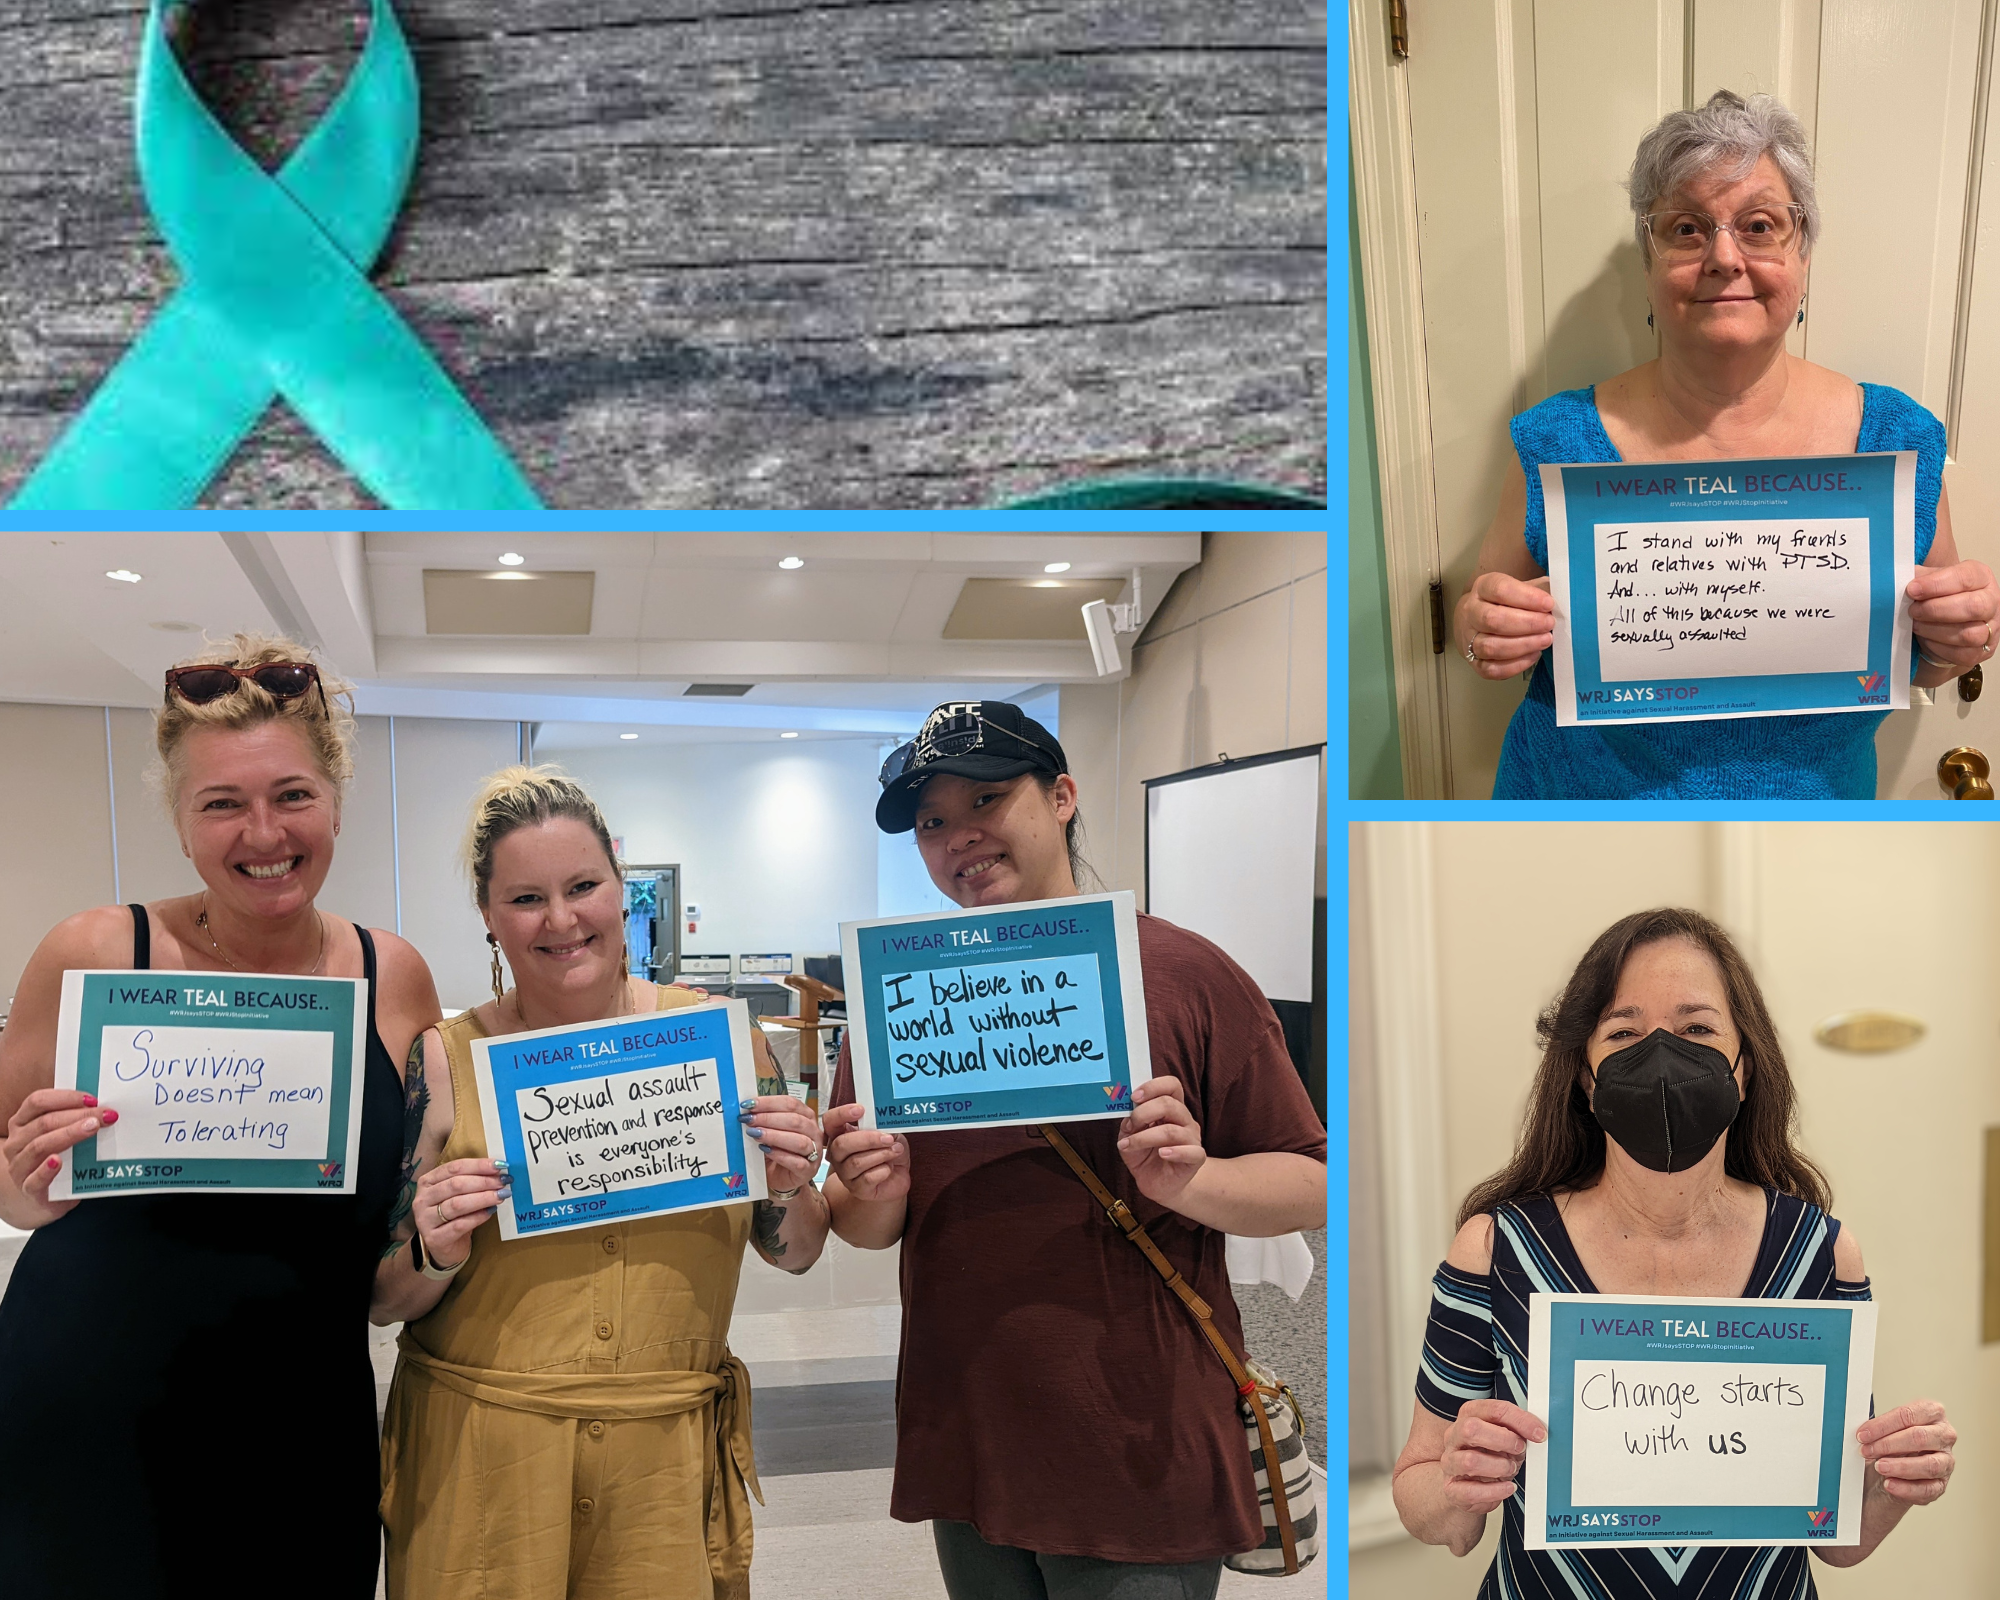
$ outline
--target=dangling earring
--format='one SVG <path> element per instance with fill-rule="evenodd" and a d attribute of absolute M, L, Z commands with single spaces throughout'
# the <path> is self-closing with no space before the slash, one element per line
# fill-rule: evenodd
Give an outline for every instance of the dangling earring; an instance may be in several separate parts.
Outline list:
<path fill-rule="evenodd" d="M 491 980 L 493 995 L 497 1006 L 503 999 L 505 991 L 500 949 L 493 934 L 489 931 L 486 936 L 490 948 L 491 962 Z"/>
<path fill-rule="evenodd" d="M 1805 302 L 1802 298 L 1797 314 L 1796 325 L 1802 327 L 1805 315 L 1804 306 Z"/>
<path fill-rule="evenodd" d="M 1649 308 L 1647 319 L 1647 324 L 1650 329 L 1654 327 L 1654 314 L 1650 307 Z"/>

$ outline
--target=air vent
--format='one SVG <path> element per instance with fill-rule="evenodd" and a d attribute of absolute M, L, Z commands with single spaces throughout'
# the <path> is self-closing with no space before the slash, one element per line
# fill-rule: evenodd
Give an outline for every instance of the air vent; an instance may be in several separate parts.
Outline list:
<path fill-rule="evenodd" d="M 428 568 L 423 573 L 427 635 L 549 636 L 554 635 L 588 635 L 591 629 L 594 572 L 499 572 Z"/>
<path fill-rule="evenodd" d="M 683 691 L 683 697 L 741 697 L 747 695 L 755 686 L 751 684 L 691 683 Z"/>
<path fill-rule="evenodd" d="M 1114 601 L 1126 586 L 1121 579 L 1087 579 L 1077 580 L 968 578 L 941 633 L 944 639 L 991 640 L 1039 640 L 1087 642 L 1081 611 L 1083 604 L 1095 600 Z"/>

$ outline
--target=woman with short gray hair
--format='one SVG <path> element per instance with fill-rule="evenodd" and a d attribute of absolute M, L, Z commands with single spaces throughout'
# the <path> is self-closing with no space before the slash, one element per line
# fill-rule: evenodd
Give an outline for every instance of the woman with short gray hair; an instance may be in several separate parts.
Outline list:
<path fill-rule="evenodd" d="M 1545 464 L 1671 462 L 1916 451 L 1915 554 L 1922 566 L 1909 586 L 1917 686 L 1941 686 L 1993 656 L 2000 634 L 2000 589 L 1984 563 L 1959 560 L 1942 483 L 1945 431 L 1930 411 L 1892 387 L 1857 382 L 1786 352 L 1785 335 L 1803 322 L 1810 257 L 1821 227 L 1810 152 L 1800 120 L 1773 97 L 1721 91 L 1699 108 L 1671 113 L 1642 138 L 1627 180 L 1659 356 L 1595 386 L 1555 394 L 1511 421 L 1515 450 L 1473 582 L 1455 609 L 1458 650 L 1480 676 L 1497 681 L 1533 669 L 1527 696 L 1509 724 L 1494 790 L 1495 798 L 1874 798 L 1876 784 L 1874 734 L 1884 712 L 1558 727 L 1551 660 L 1554 604 L 1547 576 L 1547 528 L 1538 468 Z"/>

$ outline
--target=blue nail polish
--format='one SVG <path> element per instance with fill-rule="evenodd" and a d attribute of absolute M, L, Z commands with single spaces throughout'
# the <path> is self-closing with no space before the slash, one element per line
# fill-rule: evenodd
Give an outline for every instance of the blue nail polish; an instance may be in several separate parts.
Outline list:
<path fill-rule="evenodd" d="M 506 1179 L 510 1174 L 510 1164 L 504 1160 L 495 1160 L 491 1163 L 495 1168 L 498 1175 Z"/>
<path fill-rule="evenodd" d="M 755 1110 L 756 1102 L 754 1098 L 745 1098 L 739 1102 L 739 1111 L 743 1113 L 749 1113 Z"/>
<path fill-rule="evenodd" d="M 763 1131 L 753 1126 L 745 1125 L 743 1132 L 750 1138 L 761 1142 L 764 1137 Z"/>

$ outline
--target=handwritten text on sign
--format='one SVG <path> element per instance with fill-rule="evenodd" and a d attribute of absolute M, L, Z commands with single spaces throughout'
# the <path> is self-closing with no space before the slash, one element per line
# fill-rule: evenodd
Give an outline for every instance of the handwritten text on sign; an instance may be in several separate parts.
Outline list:
<path fill-rule="evenodd" d="M 1070 956 L 884 974 L 881 988 L 891 1046 L 890 1077 L 896 1098 L 935 1094 L 941 1088 L 975 1092 L 997 1089 L 1095 1083 L 1106 1080 L 1106 1034 L 1098 960 L 1093 953 Z"/>
<path fill-rule="evenodd" d="M 327 1141 L 333 1065 L 333 1035 L 325 1033 L 121 1024 L 103 1026 L 97 1097 L 100 1105 L 118 1112 L 118 1119 L 97 1134 L 97 1154 L 106 1159 L 201 1155 L 256 1159 L 296 1158 L 322 1151 Z"/>
<path fill-rule="evenodd" d="M 1686 678 L 1864 670 L 1868 660 L 1869 596 L 1868 524 L 1864 518 L 1713 522 L 1599 523 L 1594 526 L 1598 591 L 1598 641 L 1602 679 L 1611 682 L 1651 679 L 1667 673 Z"/>
<path fill-rule="evenodd" d="M 516 1098 L 533 1202 L 537 1207 L 592 1194 L 642 1188 L 728 1170 L 716 1059 L 664 1065 L 516 1090 Z"/>
<path fill-rule="evenodd" d="M 1818 1503 L 1825 1366 L 1810 1364 L 1589 1360 L 1574 1365 L 1573 1505 L 1750 1506 L 1809 1506 Z"/>

